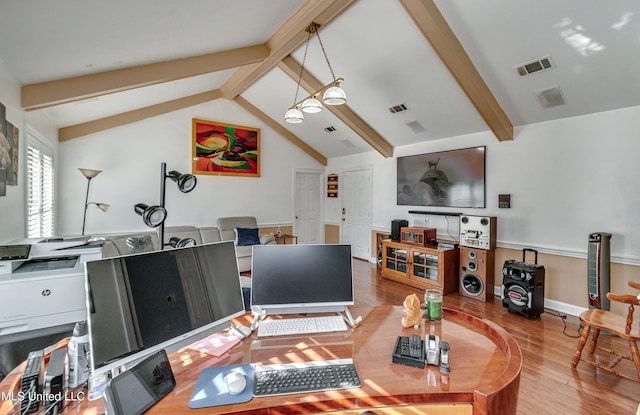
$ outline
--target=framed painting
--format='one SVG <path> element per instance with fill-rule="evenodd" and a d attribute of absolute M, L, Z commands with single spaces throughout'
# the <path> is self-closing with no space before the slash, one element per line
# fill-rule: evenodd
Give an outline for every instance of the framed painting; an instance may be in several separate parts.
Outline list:
<path fill-rule="evenodd" d="M 192 174 L 225 175 L 256 177 L 260 177 L 260 130 L 256 128 L 235 125 L 197 119 L 192 119 L 192 151 L 193 155 Z"/>

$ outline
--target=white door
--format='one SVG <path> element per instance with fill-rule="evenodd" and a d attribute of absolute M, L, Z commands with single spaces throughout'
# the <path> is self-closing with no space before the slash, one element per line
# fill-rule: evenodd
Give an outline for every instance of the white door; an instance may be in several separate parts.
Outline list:
<path fill-rule="evenodd" d="M 298 238 L 298 243 L 314 244 L 319 244 L 324 242 L 323 224 L 322 217 L 322 201 L 323 171 L 295 170 L 294 189 L 294 207 L 293 205 L 294 219 L 293 232 Z"/>
<path fill-rule="evenodd" d="M 361 169 L 343 172 L 342 199 L 342 219 L 341 242 L 352 246 L 352 255 L 357 258 L 369 260 L 371 256 L 371 167 Z"/>

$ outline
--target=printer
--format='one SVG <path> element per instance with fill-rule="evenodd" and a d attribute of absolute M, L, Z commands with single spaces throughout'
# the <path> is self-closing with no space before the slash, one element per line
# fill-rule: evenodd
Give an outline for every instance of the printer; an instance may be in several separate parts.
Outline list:
<path fill-rule="evenodd" d="M 75 237 L 22 239 L 0 246 L 0 336 L 10 335 L 66 325 L 87 319 L 84 268 L 84 262 L 100 259 L 102 255 L 102 242 L 89 242 L 89 236 Z"/>

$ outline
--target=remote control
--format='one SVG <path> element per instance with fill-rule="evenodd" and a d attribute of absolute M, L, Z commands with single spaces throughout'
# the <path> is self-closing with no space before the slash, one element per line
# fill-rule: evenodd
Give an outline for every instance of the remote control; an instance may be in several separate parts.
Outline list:
<path fill-rule="evenodd" d="M 408 356 L 410 355 L 409 338 L 405 336 L 401 336 L 400 339 L 400 354 L 404 356 Z"/>
<path fill-rule="evenodd" d="M 410 347 L 409 353 L 410 357 L 418 359 L 421 359 L 423 355 L 422 352 L 422 343 L 421 338 L 419 335 L 415 334 L 411 334 L 409 337 L 409 349 Z"/>

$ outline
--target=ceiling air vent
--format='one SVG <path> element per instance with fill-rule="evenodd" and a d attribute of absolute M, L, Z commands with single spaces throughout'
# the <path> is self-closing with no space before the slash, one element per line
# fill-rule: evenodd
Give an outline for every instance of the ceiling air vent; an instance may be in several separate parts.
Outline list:
<path fill-rule="evenodd" d="M 399 104 L 388 108 L 391 113 L 393 114 L 405 111 L 409 110 L 408 109 L 408 107 L 404 104 Z"/>
<path fill-rule="evenodd" d="M 567 104 L 559 87 L 555 86 L 553 87 L 542 90 L 533 91 L 536 96 L 543 107 L 546 108 L 563 105 Z"/>
<path fill-rule="evenodd" d="M 411 120 L 404 123 L 415 134 L 426 132 L 426 129 L 416 120 Z"/>
<path fill-rule="evenodd" d="M 340 139 L 340 143 L 342 143 L 345 147 L 350 148 L 355 148 L 355 146 L 352 142 L 345 138 L 341 140 Z"/>
<path fill-rule="evenodd" d="M 327 126 L 329 127 L 324 128 L 324 131 L 328 133 L 330 133 L 336 131 L 336 128 L 332 126 Z"/>
<path fill-rule="evenodd" d="M 555 66 L 550 56 L 546 56 L 536 60 L 523 64 L 516 66 L 515 68 L 517 72 L 520 76 L 524 76 L 532 74 L 538 72 L 546 70 L 553 69 Z"/>

